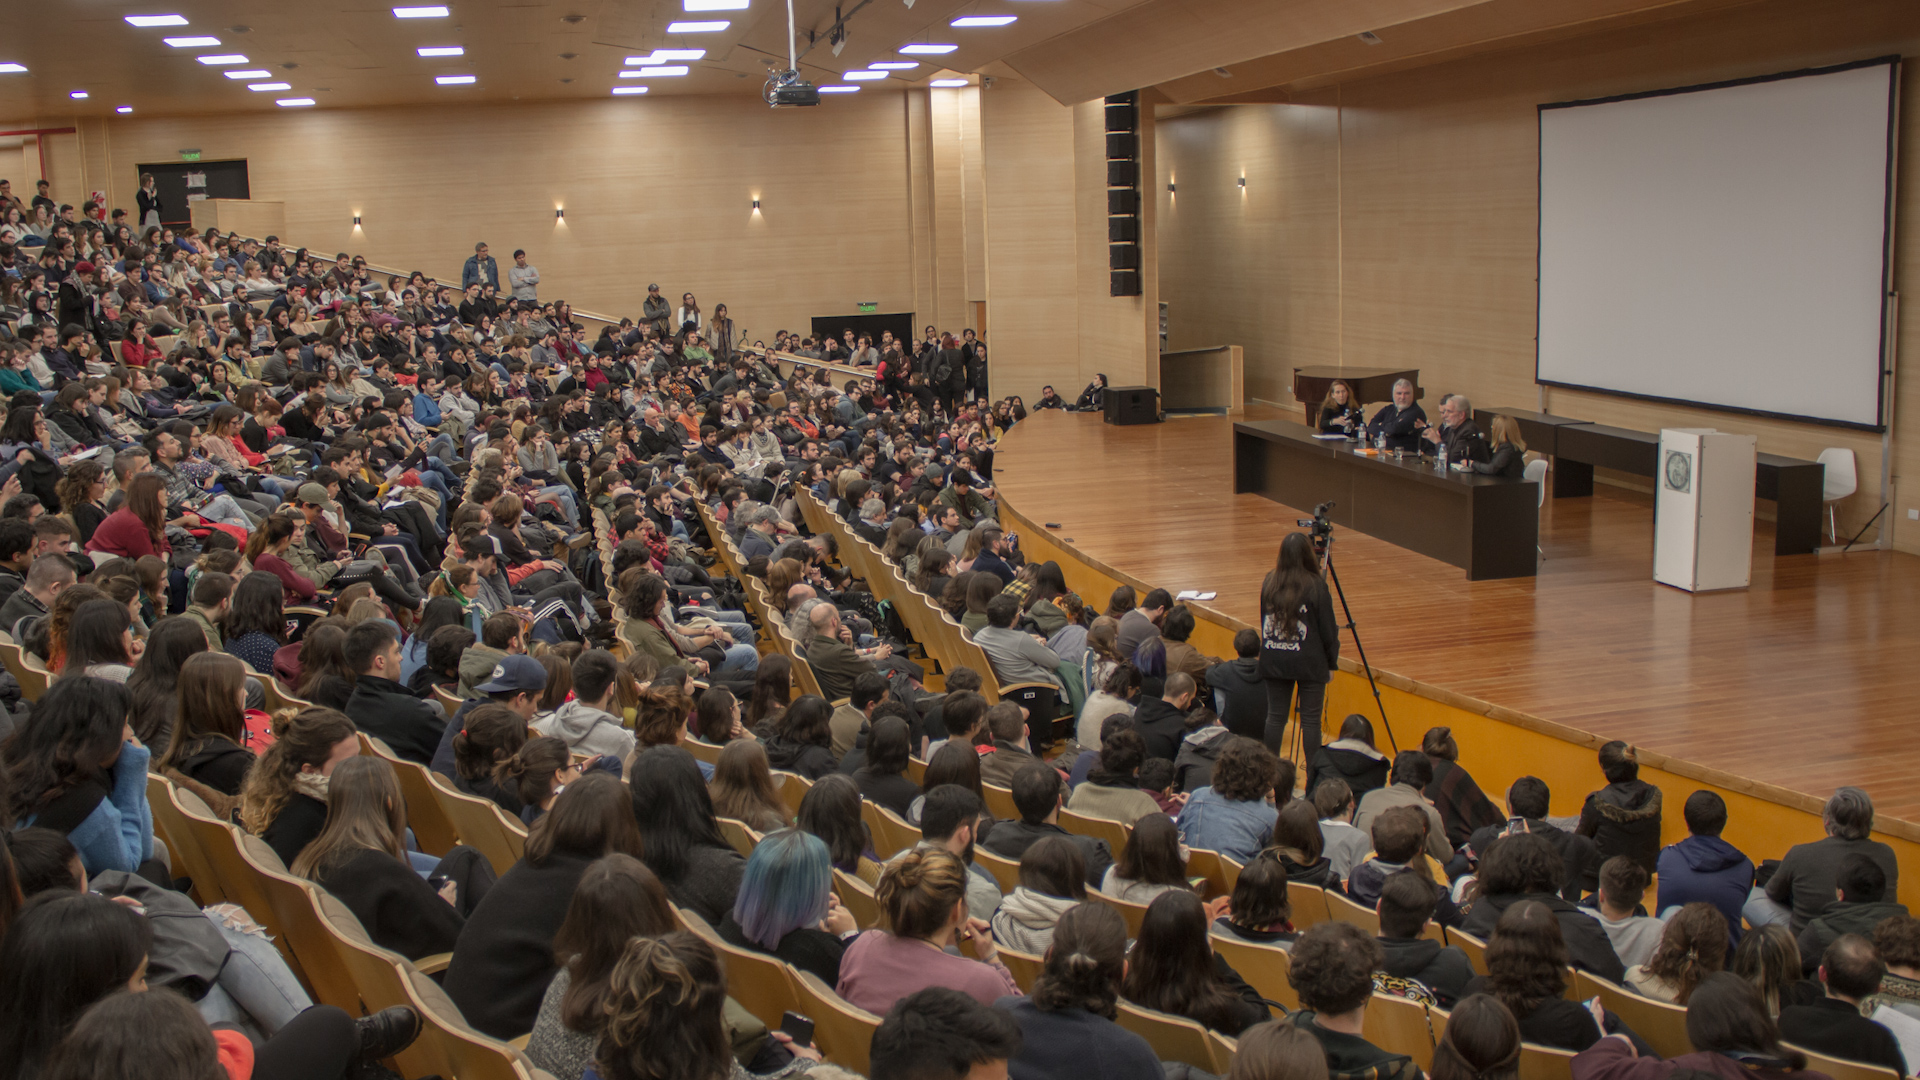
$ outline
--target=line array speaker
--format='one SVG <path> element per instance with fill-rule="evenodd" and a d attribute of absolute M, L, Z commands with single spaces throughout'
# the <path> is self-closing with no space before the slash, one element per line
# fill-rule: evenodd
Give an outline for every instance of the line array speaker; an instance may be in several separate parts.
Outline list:
<path fill-rule="evenodd" d="M 1141 296 L 1140 191 L 1139 139 L 1140 113 L 1138 91 L 1105 97 L 1105 118 L 1110 255 L 1110 296 Z"/>

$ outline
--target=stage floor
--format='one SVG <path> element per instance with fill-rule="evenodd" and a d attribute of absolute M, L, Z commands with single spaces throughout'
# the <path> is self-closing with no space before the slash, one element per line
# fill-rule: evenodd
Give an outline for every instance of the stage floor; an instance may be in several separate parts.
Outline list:
<path fill-rule="evenodd" d="M 1919 695 L 1911 666 L 1920 658 L 1920 557 L 1868 550 L 1839 555 L 1774 556 L 1771 523 L 1757 523 L 1751 587 L 1695 596 L 1652 582 L 1652 497 L 1601 484 L 1592 498 L 1546 501 L 1540 526 L 1544 558 L 1538 578 L 1469 582 L 1462 570 L 1347 529 L 1337 529 L 1333 557 L 1372 665 L 1445 690 L 1817 797 L 1843 784 L 1863 785 L 1886 815 L 1920 823 L 1920 740 L 1912 731 Z M 1056 535 L 1093 560 L 1161 587 L 1219 592 L 1211 607 L 1250 624 L 1258 621 L 1258 586 L 1274 563 L 1280 540 L 1307 511 L 1232 491 L 1231 418 L 1183 417 L 1157 425 L 1113 428 L 1094 415 L 1041 411 L 1015 427 L 1000 442 L 995 464 L 998 489 L 1028 520 L 1062 524 Z M 1247 420 L 1286 416 L 1281 410 L 1249 406 Z M 1350 636 L 1343 634 L 1343 657 L 1356 658 Z"/>

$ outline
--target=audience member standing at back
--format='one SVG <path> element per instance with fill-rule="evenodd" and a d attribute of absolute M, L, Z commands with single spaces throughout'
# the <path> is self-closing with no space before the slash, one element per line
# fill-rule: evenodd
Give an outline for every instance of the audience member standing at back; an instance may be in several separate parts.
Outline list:
<path fill-rule="evenodd" d="M 1587 796 L 1576 832 L 1593 840 L 1599 863 L 1617 855 L 1627 856 L 1652 874 L 1658 865 L 1662 795 L 1660 789 L 1638 779 L 1638 762 L 1634 749 L 1622 741 L 1611 741 L 1601 748 L 1598 760 L 1609 785 Z M 1597 865 L 1590 865 L 1581 885 L 1589 891 L 1597 887 Z"/>
<path fill-rule="evenodd" d="M 1320 559 L 1307 533 L 1288 534 L 1280 546 L 1276 568 L 1264 580 L 1260 596 L 1261 622 L 1261 675 L 1267 681 L 1268 704 L 1264 738 L 1270 750 L 1281 751 L 1288 715 L 1297 698 L 1304 752 L 1309 759 L 1320 746 L 1320 731 L 1325 689 L 1338 662 L 1339 640 L 1330 593 L 1321 574 Z"/>

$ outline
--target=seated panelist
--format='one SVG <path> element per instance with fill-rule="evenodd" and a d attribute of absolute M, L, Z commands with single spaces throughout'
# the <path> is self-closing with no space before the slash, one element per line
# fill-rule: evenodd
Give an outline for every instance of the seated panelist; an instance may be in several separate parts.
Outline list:
<path fill-rule="evenodd" d="M 1367 441 L 1372 442 L 1383 436 L 1387 450 L 1418 451 L 1421 447 L 1420 432 L 1427 427 L 1427 419 L 1423 409 L 1414 400 L 1414 387 L 1408 379 L 1402 379 L 1395 382 L 1392 393 L 1393 401 L 1376 412 L 1366 428 Z"/>
<path fill-rule="evenodd" d="M 1463 395 L 1453 394 L 1443 397 L 1441 407 L 1441 424 L 1439 428 L 1425 427 L 1421 434 L 1429 445 L 1429 452 L 1442 455 L 1449 464 L 1488 462 L 1492 455 L 1486 439 L 1471 418 L 1471 404 Z"/>
<path fill-rule="evenodd" d="M 1317 431 L 1322 434 L 1342 434 L 1356 438 L 1365 426 L 1365 419 L 1351 388 L 1344 380 L 1333 380 L 1318 414 Z"/>
<path fill-rule="evenodd" d="M 1491 460 L 1480 462 L 1463 462 L 1454 466 L 1461 469 L 1470 468 L 1477 473 L 1521 479 L 1524 475 L 1526 446 L 1517 422 L 1510 416 L 1496 415 L 1490 425 Z"/>

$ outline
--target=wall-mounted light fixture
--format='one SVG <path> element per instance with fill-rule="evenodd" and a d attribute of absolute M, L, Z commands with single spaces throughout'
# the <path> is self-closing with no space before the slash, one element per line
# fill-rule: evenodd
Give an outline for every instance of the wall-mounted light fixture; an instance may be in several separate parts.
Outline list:
<path fill-rule="evenodd" d="M 1177 188 L 1175 183 L 1169 182 L 1166 187 L 1166 190 L 1171 194 L 1176 192 Z"/>
<path fill-rule="evenodd" d="M 359 229 L 362 225 L 362 216 L 356 213 L 353 217 L 352 221 L 354 228 Z"/>
<path fill-rule="evenodd" d="M 753 198 L 751 204 L 753 212 L 759 213 L 761 209 L 761 200 L 758 198 Z"/>
<path fill-rule="evenodd" d="M 1245 176 L 1238 177 L 1238 187 L 1244 192 L 1247 186 L 1247 180 Z"/>
<path fill-rule="evenodd" d="M 556 220 L 564 220 L 564 208 L 556 208 Z"/>

